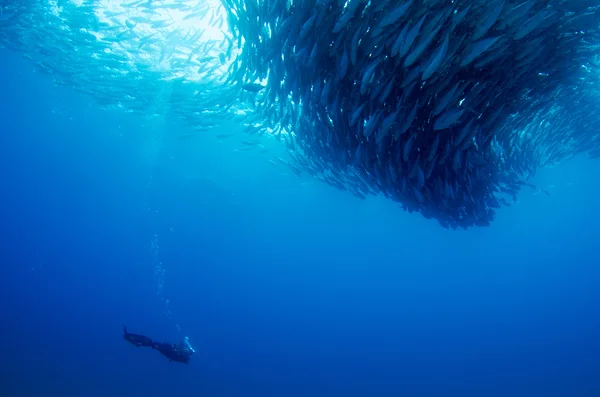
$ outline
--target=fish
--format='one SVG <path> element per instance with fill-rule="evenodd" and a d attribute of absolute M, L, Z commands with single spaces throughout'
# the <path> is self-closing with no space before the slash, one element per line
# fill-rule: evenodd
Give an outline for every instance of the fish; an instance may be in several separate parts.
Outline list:
<path fill-rule="evenodd" d="M 2 8 L 0 45 L 22 53 L 33 68 L 60 85 L 92 98 L 100 107 L 145 116 L 163 116 L 183 121 L 195 133 L 202 131 L 222 139 L 222 123 L 238 123 L 249 136 L 270 136 L 288 152 L 284 166 L 294 175 L 313 178 L 361 199 L 371 195 L 382 195 L 407 211 L 416 212 L 450 229 L 489 226 L 496 217 L 496 209 L 512 203 L 536 170 L 552 166 L 581 154 L 600 159 L 598 93 L 600 26 L 600 3 L 556 0 L 547 5 L 531 0 L 417 1 L 313 0 L 302 2 L 255 0 L 224 0 L 217 6 L 204 2 L 190 4 L 176 0 L 152 1 L 136 0 L 99 12 L 96 4 L 65 5 L 51 25 L 45 20 L 56 13 L 49 2 L 22 2 L 18 8 L 6 5 Z M 240 151 L 267 148 L 242 143 Z"/>
<path fill-rule="evenodd" d="M 242 85 L 242 89 L 249 92 L 258 92 L 264 89 L 266 87 L 265 86 L 258 84 L 250 83 L 246 83 Z"/>

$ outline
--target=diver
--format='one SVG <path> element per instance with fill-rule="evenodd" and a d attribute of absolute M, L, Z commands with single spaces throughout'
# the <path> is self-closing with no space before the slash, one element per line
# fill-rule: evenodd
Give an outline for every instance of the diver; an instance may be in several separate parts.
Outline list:
<path fill-rule="evenodd" d="M 187 336 L 184 339 L 179 345 L 175 344 L 156 342 L 146 336 L 138 334 L 128 333 L 126 327 L 123 327 L 124 333 L 124 339 L 128 342 L 137 347 L 150 347 L 158 351 L 170 361 L 178 362 L 187 364 L 190 360 L 191 356 L 196 352 L 191 345 Z"/>

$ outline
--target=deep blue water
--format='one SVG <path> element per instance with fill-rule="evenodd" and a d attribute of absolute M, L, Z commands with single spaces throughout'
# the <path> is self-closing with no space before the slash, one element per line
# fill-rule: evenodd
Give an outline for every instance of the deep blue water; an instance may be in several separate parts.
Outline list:
<path fill-rule="evenodd" d="M 552 191 L 551 197 L 525 189 L 514 206 L 500 210 L 492 227 L 451 232 L 380 197 L 362 201 L 318 182 L 296 177 L 283 167 L 273 167 L 267 160 L 283 154 L 282 144 L 266 140 L 267 153 L 237 151 L 239 138 L 218 142 L 210 133 L 181 141 L 188 128 L 173 119 L 148 120 L 119 111 L 103 111 L 92 99 L 65 88 L 54 88 L 51 77 L 34 72 L 30 62 L 3 50 L 0 78 L 0 212 L 1 304 L 0 391 L 1 396 L 502 396 L 600 396 L 600 277 L 598 244 L 600 164 L 581 158 L 538 173 L 533 182 Z M 137 349 L 122 340 L 123 323 L 132 331 L 174 344 L 187 334 L 197 351 L 189 365 L 170 363 L 152 349 Z M 229 124 L 213 134 L 237 129 Z M 157 276 L 157 264 L 166 273 Z"/>

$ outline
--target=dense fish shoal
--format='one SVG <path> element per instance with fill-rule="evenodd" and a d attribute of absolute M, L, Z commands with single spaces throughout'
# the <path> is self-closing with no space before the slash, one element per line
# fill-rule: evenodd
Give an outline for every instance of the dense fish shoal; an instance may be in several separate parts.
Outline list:
<path fill-rule="evenodd" d="M 512 202 L 538 168 L 553 165 L 582 153 L 600 158 L 599 92 L 600 60 L 600 4 L 591 0 L 299 0 L 208 0 L 203 2 L 180 0 L 135 0 L 109 4 L 104 0 L 17 1 L 0 5 L 0 45 L 25 55 L 39 72 L 51 75 L 54 83 L 92 96 L 101 106 L 151 117 L 167 114 L 180 118 L 198 131 L 207 131 L 229 118 L 245 124 L 250 133 L 271 134 L 286 141 L 290 158 L 278 160 L 300 176 L 306 174 L 360 198 L 381 194 L 450 228 L 490 225 L 497 209 Z"/>
<path fill-rule="evenodd" d="M 466 1 L 365 0 L 249 1 L 224 0 L 235 39 L 243 38 L 240 55 L 232 67 L 232 79 L 247 84 L 262 78 L 268 82 L 257 103 L 265 126 L 286 132 L 296 171 L 304 171 L 333 186 L 349 191 L 359 197 L 380 193 L 401 203 L 408 211 L 418 211 L 428 218 L 435 218 L 445 227 L 487 226 L 493 219 L 497 208 L 516 200 L 517 193 L 539 166 L 553 164 L 568 156 L 587 151 L 595 155 L 598 151 L 598 128 L 580 129 L 573 120 L 565 123 L 547 113 L 553 108 L 560 112 L 579 100 L 577 92 L 590 81 L 582 74 L 581 65 L 589 64 L 599 43 L 600 6 L 595 2 L 518 0 Z M 554 124 L 567 124 L 557 132 Z"/>

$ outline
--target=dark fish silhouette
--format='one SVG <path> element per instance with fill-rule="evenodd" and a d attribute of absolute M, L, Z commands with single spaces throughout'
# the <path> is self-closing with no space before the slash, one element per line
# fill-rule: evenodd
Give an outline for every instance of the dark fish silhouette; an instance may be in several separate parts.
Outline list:
<path fill-rule="evenodd" d="M 242 85 L 242 89 L 243 89 L 250 92 L 256 92 L 260 91 L 266 87 L 259 84 L 253 84 L 247 83 Z"/>

